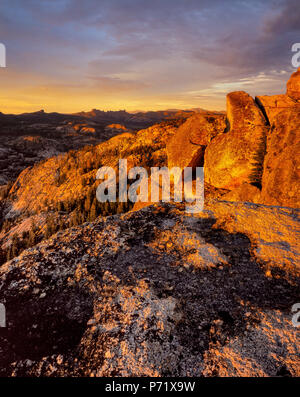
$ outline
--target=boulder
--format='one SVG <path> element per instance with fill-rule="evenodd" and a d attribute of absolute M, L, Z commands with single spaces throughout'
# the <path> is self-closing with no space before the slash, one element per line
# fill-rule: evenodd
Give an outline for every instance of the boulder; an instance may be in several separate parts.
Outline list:
<path fill-rule="evenodd" d="M 297 106 L 297 103 L 292 99 L 288 96 L 283 94 L 282 95 L 266 96 L 268 95 L 262 96 L 257 96 L 255 99 L 256 101 L 267 118 L 269 122 L 269 125 L 273 123 L 277 115 L 282 111 L 288 109 L 292 107 Z"/>
<path fill-rule="evenodd" d="M 171 168 L 175 166 L 180 168 L 189 167 L 203 166 L 204 156 L 205 149 L 209 142 L 215 138 L 219 134 L 223 133 L 226 127 L 225 119 L 225 115 L 219 114 L 195 114 L 179 127 L 177 132 L 170 140 L 167 144 L 168 167 Z"/>
<path fill-rule="evenodd" d="M 288 82 L 287 83 L 287 95 L 294 100 L 299 101 L 300 101 L 300 66 L 297 71 L 292 74 Z"/>
<path fill-rule="evenodd" d="M 266 121 L 262 113 L 251 96 L 243 91 L 235 91 L 237 92 L 232 92 L 227 95 L 227 116 L 230 126 L 230 131 L 238 131 L 243 130 L 243 134 L 247 137 L 252 134 L 252 130 L 259 126 L 266 126 Z"/>
<path fill-rule="evenodd" d="M 227 95 L 227 116 L 230 126 L 229 132 L 218 136 L 211 142 L 208 145 L 205 152 L 205 176 L 206 182 L 218 188 L 233 189 L 245 182 L 249 182 L 249 177 L 251 173 L 253 158 L 256 154 L 259 143 L 261 139 L 267 132 L 266 120 L 263 114 L 253 99 L 246 93 L 241 91 L 239 92 L 233 92 Z"/>
<path fill-rule="evenodd" d="M 267 140 L 267 153 L 264 162 L 264 168 L 262 182 L 262 199 L 265 204 L 280 205 L 292 207 L 300 207 L 300 159 L 299 155 L 300 151 L 300 109 L 294 108 L 280 113 L 275 120 Z"/>
<path fill-rule="evenodd" d="M 256 187 L 248 183 L 243 183 L 242 185 L 222 196 L 222 200 L 228 201 L 239 202 L 239 201 L 244 202 L 260 203 L 261 198 L 260 197 L 261 193 L 260 190 Z"/>

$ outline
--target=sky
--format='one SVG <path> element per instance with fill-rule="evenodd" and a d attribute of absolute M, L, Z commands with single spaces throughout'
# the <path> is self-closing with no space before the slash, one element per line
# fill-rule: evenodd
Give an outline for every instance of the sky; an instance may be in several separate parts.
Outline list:
<path fill-rule="evenodd" d="M 300 42 L 300 8 L 298 0 L 123 0 L 0 0 L 0 42 L 6 46 L 6 68 L 0 68 L 0 111 L 4 113 L 21 113 L 43 109 L 48 112 L 55 111 L 69 113 L 93 109 L 114 110 L 125 109 L 129 111 L 203 108 L 213 110 L 222 110 L 226 108 L 226 94 L 232 91 L 243 90 L 254 96 L 265 94 L 270 95 L 284 93 L 289 75 L 295 70 L 291 63 L 293 43 Z"/>

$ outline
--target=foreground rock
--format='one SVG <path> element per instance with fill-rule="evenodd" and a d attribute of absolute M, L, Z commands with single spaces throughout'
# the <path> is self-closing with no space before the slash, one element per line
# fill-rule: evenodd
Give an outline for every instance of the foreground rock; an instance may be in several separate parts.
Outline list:
<path fill-rule="evenodd" d="M 300 199 L 299 195 L 300 189 L 300 161 L 299 157 L 300 149 L 300 108 L 294 108 L 281 112 L 277 117 L 274 122 L 267 141 L 267 153 L 264 162 L 264 168 L 262 182 L 262 199 L 264 203 L 274 205 L 281 205 L 300 208 Z"/>
<path fill-rule="evenodd" d="M 294 100 L 299 101 L 300 101 L 300 68 L 298 68 L 298 70 L 294 73 L 291 76 L 287 84 L 287 95 Z"/>
<path fill-rule="evenodd" d="M 251 97 L 246 92 L 233 92 L 227 95 L 227 116 L 230 126 L 230 131 L 224 134 L 217 136 L 207 147 L 205 154 L 205 174 L 206 182 L 218 188 L 233 189 L 241 185 L 242 183 L 249 182 L 249 177 L 251 173 L 253 158 L 257 150 L 260 141 L 267 132 L 266 121 L 261 111 Z"/>
<path fill-rule="evenodd" d="M 169 205 L 149 207 L 134 213 L 101 219 L 61 233 L 31 249 L 1 267 L 0 301 L 6 304 L 8 326 L 0 335 L 0 374 L 11 376 L 243 376 L 300 375 L 298 329 L 292 326 L 290 310 L 293 304 L 300 301 L 299 280 L 300 273 L 299 252 L 296 235 L 299 224 L 297 210 L 220 202 L 210 202 L 204 212 L 195 217 L 187 216 L 181 208 Z"/>
<path fill-rule="evenodd" d="M 196 114 L 188 119 L 185 123 L 181 125 L 176 133 L 167 144 L 168 164 L 169 168 L 176 167 L 184 168 L 185 167 L 192 167 L 203 166 L 205 149 L 209 142 L 219 134 L 223 133 L 226 127 L 225 119 L 225 115 L 219 114 Z"/>

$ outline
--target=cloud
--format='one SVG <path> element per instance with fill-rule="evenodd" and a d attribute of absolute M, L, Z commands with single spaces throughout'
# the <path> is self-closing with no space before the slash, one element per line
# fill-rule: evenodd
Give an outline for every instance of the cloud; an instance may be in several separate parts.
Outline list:
<path fill-rule="evenodd" d="M 15 76 L 27 74 L 27 79 L 17 79 L 21 89 L 27 85 L 31 87 L 52 86 L 66 87 L 60 91 L 68 101 L 73 99 L 67 94 L 80 82 L 75 92 L 82 98 L 82 107 L 86 108 L 87 96 L 94 100 L 97 94 L 111 99 L 113 95 L 127 96 L 134 103 L 147 103 L 151 100 L 154 106 L 170 101 L 182 105 L 202 106 L 202 100 L 206 99 L 221 106 L 220 95 L 228 89 L 248 89 L 254 92 L 266 87 L 270 94 L 283 89 L 287 77 L 279 71 L 291 72 L 291 44 L 299 41 L 299 8 L 296 0 L 253 0 L 249 2 L 237 0 L 187 0 L 85 0 L 29 0 L 25 2 L 18 0 L 0 0 L 0 41 L 6 43 L 8 67 Z M 15 87 L 15 77 L 3 82 L 1 73 L 0 80 L 2 87 Z M 269 76 L 266 80 L 259 76 Z"/>
<path fill-rule="evenodd" d="M 265 33 L 270 34 L 279 34 L 298 33 L 299 35 L 300 29 L 300 9 L 298 0 L 289 0 L 287 1 L 282 1 L 279 9 L 273 9 L 272 15 L 266 18 L 264 28 Z"/>
<path fill-rule="evenodd" d="M 97 77 L 93 76 L 88 78 L 94 82 L 93 87 L 100 92 L 103 91 L 105 94 L 118 93 L 125 91 L 135 91 L 147 87 L 147 84 L 138 81 L 121 79 L 117 77 Z"/>

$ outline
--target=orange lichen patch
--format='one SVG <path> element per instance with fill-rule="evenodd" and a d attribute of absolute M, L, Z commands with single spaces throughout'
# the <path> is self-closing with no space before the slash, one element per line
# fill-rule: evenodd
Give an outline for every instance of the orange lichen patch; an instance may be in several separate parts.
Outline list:
<path fill-rule="evenodd" d="M 88 272 L 86 266 L 82 265 L 83 264 L 78 264 L 74 273 L 74 281 L 78 282 L 84 280 L 87 286 L 88 285 L 94 281 L 94 279 Z"/>
<path fill-rule="evenodd" d="M 254 360 L 241 358 L 240 352 L 236 353 L 231 351 L 228 347 L 225 346 L 222 353 L 216 349 L 212 349 L 207 353 L 205 355 L 205 360 L 210 360 L 214 361 L 204 370 L 204 376 L 214 376 L 214 374 L 218 374 L 218 376 L 223 377 L 237 376 L 240 377 L 250 377 L 252 376 L 265 377 L 266 373 L 262 369 Z"/>
<path fill-rule="evenodd" d="M 209 268 L 208 269 L 216 267 L 219 265 L 228 265 L 228 260 L 220 251 L 217 247 L 207 242 L 198 234 L 189 230 L 183 224 L 178 223 L 170 230 L 159 232 L 156 236 L 155 240 L 148 244 L 156 253 L 165 253 L 176 256 L 178 252 L 184 259 L 187 266 L 191 266 L 197 269 Z"/>
<path fill-rule="evenodd" d="M 275 310 L 273 311 L 263 312 L 257 309 L 257 314 L 260 318 L 260 323 L 254 327 L 249 327 L 247 331 L 247 336 L 243 336 L 232 340 L 226 345 L 221 347 L 216 346 L 205 353 L 204 359 L 205 365 L 204 376 L 211 376 L 214 372 L 214 376 L 267 376 L 271 369 L 279 374 L 282 369 L 290 373 L 291 376 L 300 376 L 299 336 L 297 328 L 293 327 L 289 314 L 284 314 Z M 253 344 L 247 344 L 245 340 L 250 338 Z M 262 356 L 266 359 L 261 360 Z M 281 363 L 285 363 L 284 367 Z"/>
<path fill-rule="evenodd" d="M 104 255 L 108 253 L 112 254 L 116 254 L 118 251 L 123 250 L 128 250 L 129 248 L 128 244 L 126 243 L 125 239 L 122 235 L 120 227 L 119 227 L 115 225 L 109 225 L 99 233 L 97 234 L 97 238 L 103 249 L 101 255 Z"/>
<path fill-rule="evenodd" d="M 102 298 L 94 307 L 93 318 L 89 320 L 88 325 L 92 325 L 89 345 L 86 350 L 82 345 L 84 356 L 89 355 L 89 347 L 95 343 L 102 345 L 102 366 L 97 368 L 97 376 L 105 376 L 113 371 L 121 376 L 158 376 L 163 369 L 165 358 L 170 354 L 167 342 L 174 326 L 181 319 L 181 315 L 177 308 L 177 301 L 172 297 L 160 299 L 156 296 L 145 281 L 140 279 L 135 286 L 122 285 L 118 278 L 106 270 L 104 276 L 105 284 L 102 289 Z M 147 334 L 156 335 L 153 340 L 147 338 Z M 120 332 L 124 336 L 120 339 L 116 335 Z M 175 354 L 173 359 L 177 359 Z M 138 343 L 139 339 L 143 342 Z"/>

